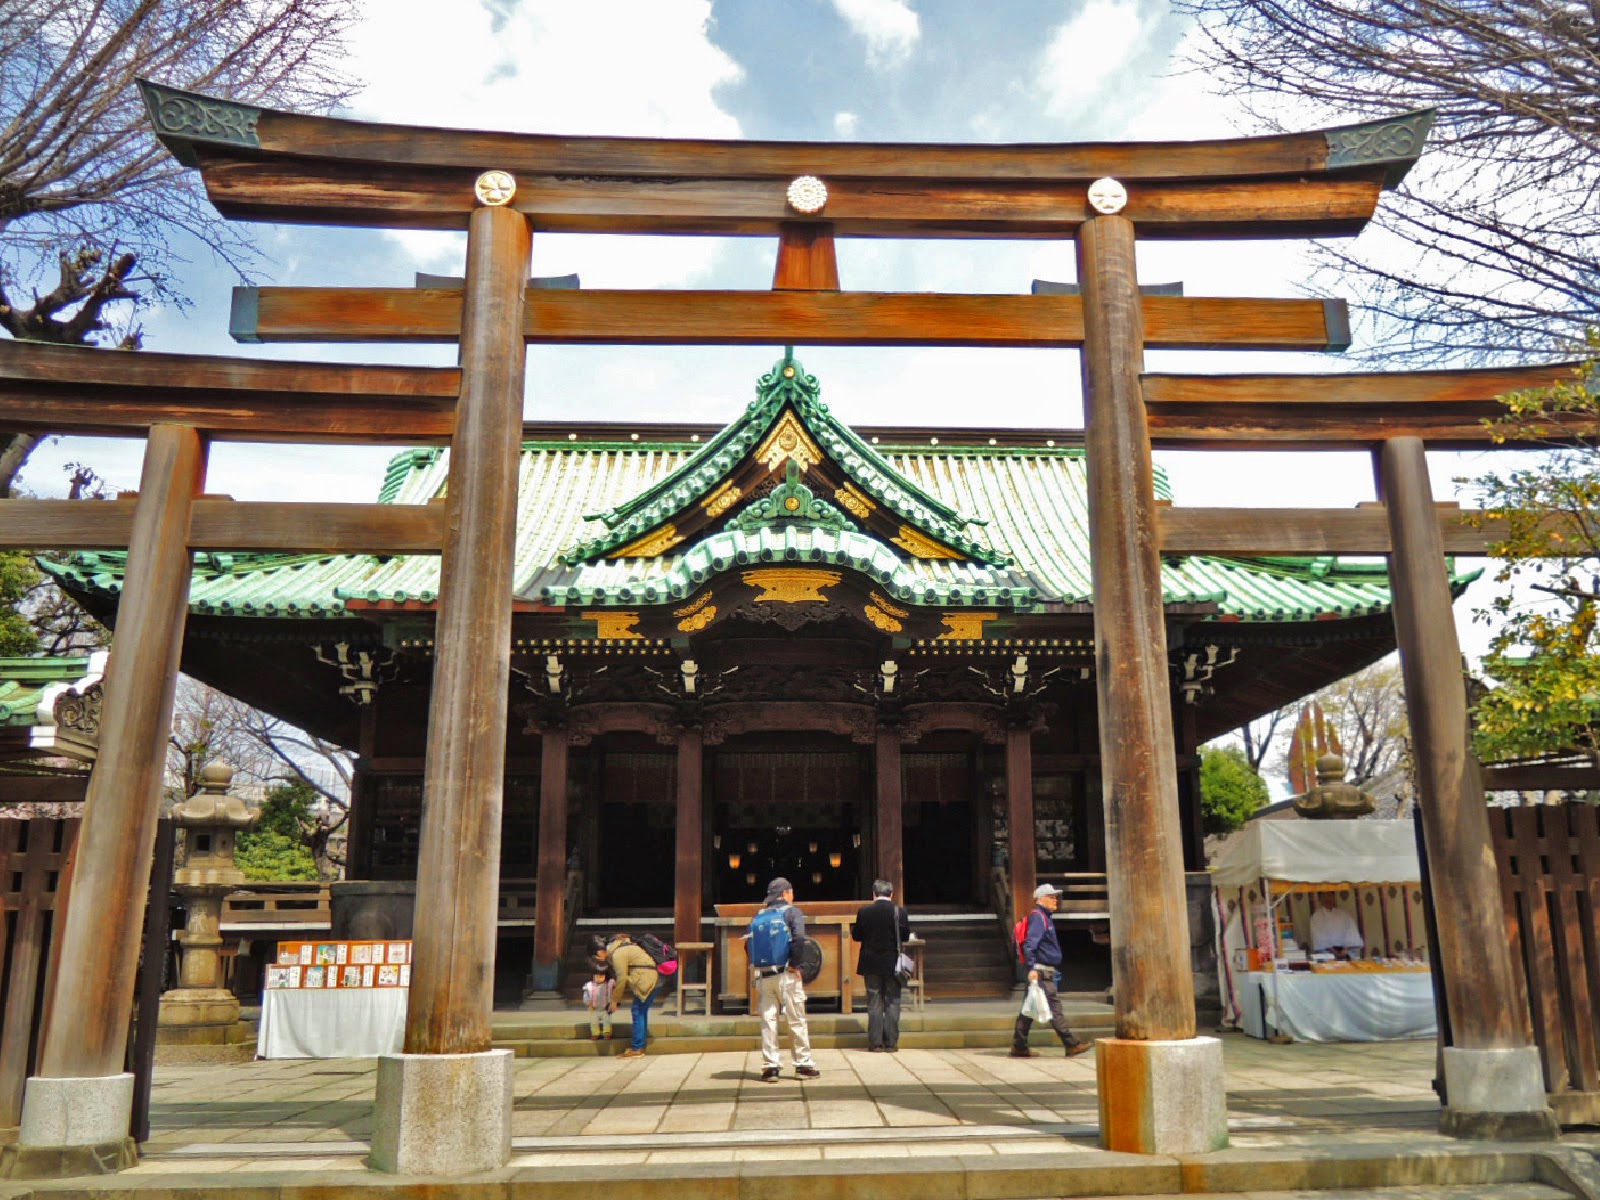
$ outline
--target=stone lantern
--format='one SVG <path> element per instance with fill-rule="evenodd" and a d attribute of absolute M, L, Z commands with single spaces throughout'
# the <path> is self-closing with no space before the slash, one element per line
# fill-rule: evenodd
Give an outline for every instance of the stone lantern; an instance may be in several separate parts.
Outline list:
<path fill-rule="evenodd" d="M 1302 817 L 1316 819 L 1353 819 L 1371 813 L 1375 808 L 1375 800 L 1370 794 L 1345 781 L 1345 762 L 1340 755 L 1329 753 L 1320 757 L 1316 764 L 1317 784 L 1302 795 L 1295 797 L 1293 801 L 1297 814 Z"/>
<path fill-rule="evenodd" d="M 240 1006 L 235 996 L 223 986 L 220 921 L 223 896 L 247 881 L 234 862 L 236 835 L 256 823 L 260 811 L 227 792 L 235 773 L 229 765 L 213 762 L 200 771 L 198 792 L 175 805 L 169 814 L 180 831 L 185 865 L 174 874 L 174 890 L 187 899 L 187 923 L 176 936 L 183 948 L 179 987 L 162 996 L 158 1021 L 158 1040 L 166 1060 L 217 1061 L 252 1057 L 253 1048 L 248 1045 L 249 1027 L 240 1022 Z"/>

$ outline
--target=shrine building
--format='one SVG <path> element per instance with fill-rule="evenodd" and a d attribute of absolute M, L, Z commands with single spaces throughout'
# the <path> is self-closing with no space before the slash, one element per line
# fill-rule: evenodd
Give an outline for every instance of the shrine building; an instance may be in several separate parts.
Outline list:
<path fill-rule="evenodd" d="M 577 930 L 655 919 L 682 940 L 698 940 L 715 904 L 758 900 L 772 875 L 789 876 L 801 901 L 866 898 L 874 876 L 892 878 L 913 914 L 968 928 L 994 952 L 964 973 L 930 959 L 931 994 L 983 994 L 1012 984 L 1001 938 L 1042 878 L 1066 887 L 1068 986 L 1110 985 L 1085 459 L 1080 431 L 851 429 L 828 410 L 819 381 L 790 353 L 758 380 L 754 402 L 726 428 L 545 422 L 526 426 L 520 466 L 512 673 L 500 869 L 502 898 L 497 1003 L 515 1003 L 533 964 L 549 976 Z M 438 556 L 216 553 L 197 555 L 181 666 L 189 674 L 359 755 L 349 829 L 348 879 L 401 885 L 416 880 L 439 561 Z M 1186 870 L 1203 871 L 1198 745 L 1376 660 L 1395 647 L 1385 566 L 1330 558 L 1167 557 L 1162 578 Z M 397 454 L 381 487 L 380 504 L 425 505 L 444 496 L 449 451 L 431 446 Z M 97 615 L 114 620 L 126 554 L 89 551 L 49 570 Z M 531 947 L 538 911 L 562 913 Z M 411 890 L 343 887 L 354 898 Z"/>

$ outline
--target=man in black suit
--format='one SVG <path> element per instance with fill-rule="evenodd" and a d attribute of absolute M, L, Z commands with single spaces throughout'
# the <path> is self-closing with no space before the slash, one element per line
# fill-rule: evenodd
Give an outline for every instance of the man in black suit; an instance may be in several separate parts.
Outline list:
<path fill-rule="evenodd" d="M 864 978 L 868 1000 L 868 1050 L 874 1052 L 896 1052 L 898 1048 L 901 986 L 894 973 L 901 946 L 910 936 L 908 919 L 904 909 L 894 903 L 892 883 L 881 879 L 873 882 L 873 902 L 860 908 L 851 930 L 852 939 L 860 943 L 857 971 Z"/>

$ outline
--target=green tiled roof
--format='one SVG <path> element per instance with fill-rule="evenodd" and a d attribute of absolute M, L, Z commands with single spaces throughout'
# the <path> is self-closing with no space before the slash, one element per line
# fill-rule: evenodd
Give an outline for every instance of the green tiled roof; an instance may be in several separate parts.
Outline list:
<path fill-rule="evenodd" d="M 679 467 L 619 504 L 591 515 L 606 527 L 605 532 L 577 543 L 561 556 L 570 564 L 592 561 L 634 541 L 708 496 L 775 426 L 786 409 L 792 410 L 821 449 L 879 504 L 944 543 L 980 561 L 999 566 L 1004 557 L 972 539 L 965 530 L 983 521 L 965 516 L 899 473 L 872 447 L 834 417 L 821 398 L 818 378 L 808 374 L 790 352 L 757 382 L 756 397 L 740 418 L 726 427 Z"/>
<path fill-rule="evenodd" d="M 798 562 L 849 566 L 908 604 L 1036 609 L 1091 601 L 1086 472 L 1081 450 L 1043 446 L 869 445 L 826 412 L 813 376 L 783 373 L 787 358 L 763 378 L 751 409 L 710 442 L 562 441 L 525 443 L 520 464 L 514 583 L 517 598 L 542 605 L 590 608 L 683 600 L 714 575 L 753 563 Z M 724 528 L 650 558 L 602 557 L 699 499 L 748 453 L 786 406 L 803 416 L 820 447 L 879 503 L 969 556 L 966 560 L 917 558 L 858 528 L 830 506 L 817 504 L 810 518 L 776 519 L 748 508 Z M 438 597 L 440 560 L 433 556 L 245 554 L 197 556 L 189 603 L 196 614 L 328 619 L 346 616 L 350 601 L 433 604 Z M 1386 612 L 1391 600 L 1383 565 L 1319 559 L 1227 559 L 1195 557 L 1163 563 L 1165 603 L 1211 607 L 1210 619 L 1280 623 Z M 418 448 L 395 456 L 380 489 L 381 503 L 422 504 L 440 495 L 448 478 L 448 451 Z M 120 589 L 125 554 L 98 551 L 40 565 L 76 591 L 111 596 Z M 1157 468 L 1156 494 L 1168 497 L 1166 476 Z"/>
<path fill-rule="evenodd" d="M 42 723 L 38 711 L 41 703 L 52 699 L 63 687 L 82 681 L 90 672 L 90 658 L 86 656 L 36 658 L 0 657 L 0 728 L 33 726 Z"/>

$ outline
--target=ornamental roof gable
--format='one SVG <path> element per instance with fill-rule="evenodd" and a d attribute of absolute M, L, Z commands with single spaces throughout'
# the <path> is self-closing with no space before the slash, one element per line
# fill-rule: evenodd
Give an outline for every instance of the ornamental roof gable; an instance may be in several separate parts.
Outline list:
<path fill-rule="evenodd" d="M 756 396 L 744 413 L 674 470 L 621 503 L 585 517 L 605 525 L 605 531 L 566 548 L 560 560 L 573 568 L 606 559 L 657 559 L 685 543 L 696 544 L 722 531 L 753 533 L 762 526 L 813 525 L 835 533 L 856 529 L 915 559 L 944 559 L 993 567 L 1008 566 L 1008 558 L 977 541 L 968 530 L 987 522 L 961 513 L 909 479 L 861 437 L 834 416 L 822 400 L 820 382 L 796 360 L 791 349 L 756 385 Z M 773 499 L 781 494 L 782 503 L 798 507 L 773 509 Z"/>

